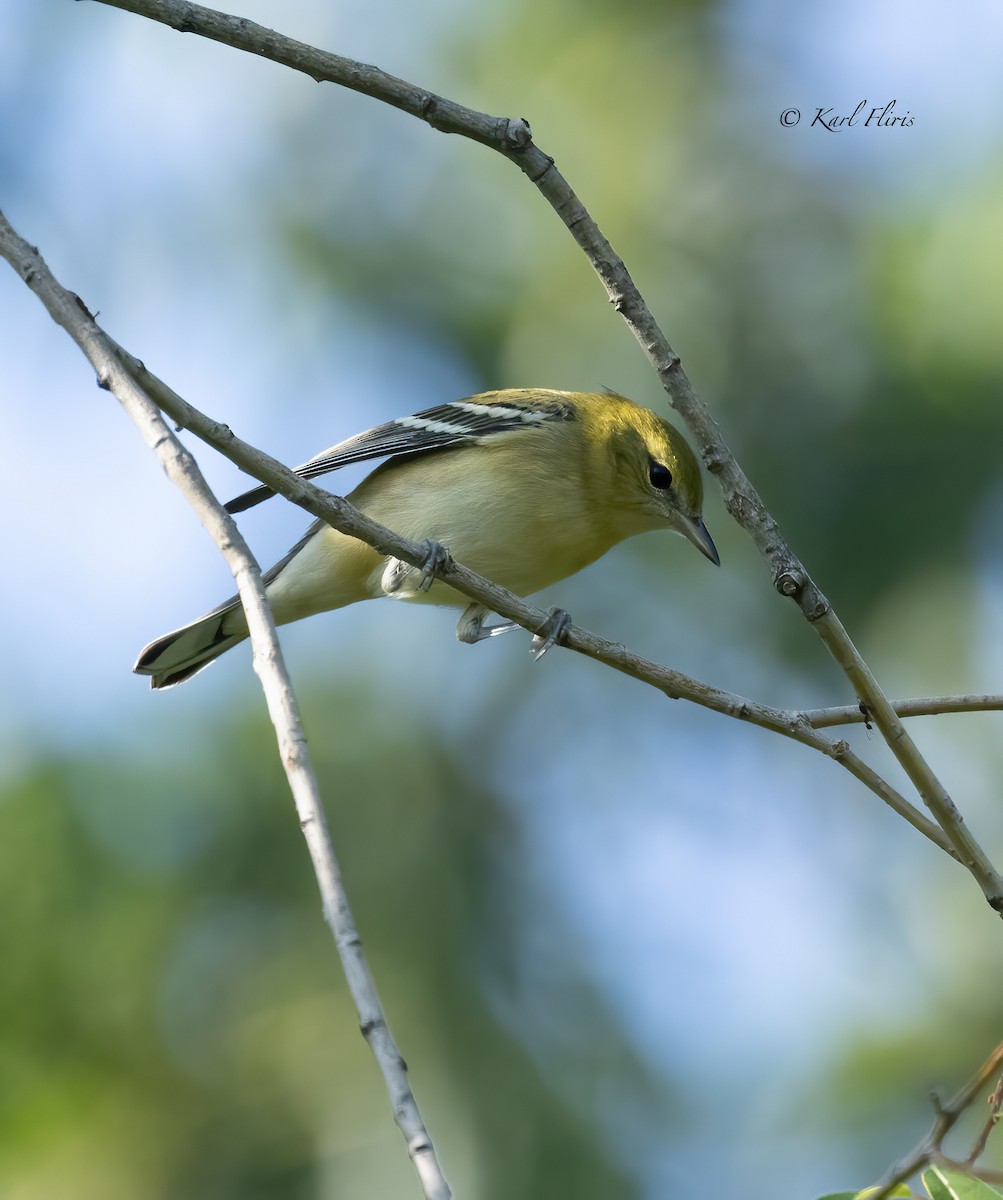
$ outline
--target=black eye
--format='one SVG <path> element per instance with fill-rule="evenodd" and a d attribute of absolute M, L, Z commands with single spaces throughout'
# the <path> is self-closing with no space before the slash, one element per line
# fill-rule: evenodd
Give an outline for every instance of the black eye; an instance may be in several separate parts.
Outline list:
<path fill-rule="evenodd" d="M 657 489 L 662 490 L 670 488 L 672 484 L 672 475 L 669 469 L 663 464 L 656 462 L 651 462 L 649 469 L 649 479 L 652 486 Z"/>

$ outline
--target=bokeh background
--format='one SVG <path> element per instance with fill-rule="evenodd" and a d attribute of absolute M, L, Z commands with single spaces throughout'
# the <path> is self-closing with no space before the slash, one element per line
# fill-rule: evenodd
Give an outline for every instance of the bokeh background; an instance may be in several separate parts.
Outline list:
<path fill-rule="evenodd" d="M 959 1085 L 1002 1035 L 1003 931 L 968 877 L 827 760 L 770 735 L 683 705 L 560 651 L 534 667 L 518 634 L 470 649 L 453 640 L 453 613 L 374 602 L 282 631 L 356 915 L 416 1090 L 458 1198 L 776 1199 L 864 1185 L 918 1139 L 929 1123 L 928 1090 Z M 482 110 L 526 117 L 622 255 L 747 469 L 890 693 L 1000 690 L 1003 679 L 1003 14 L 992 0 L 811 6 L 785 0 L 475 4 L 467 0 L 234 0 L 229 10 L 400 75 Z M 417 1185 L 347 998 L 245 646 L 181 689 L 155 696 L 128 670 L 140 645 L 230 594 L 232 582 L 207 537 L 76 350 L 6 266 L 1 270 L 3 575 L 0 758 L 0 1193 L 8 1199 L 415 1197 Z M 498 157 L 361 97 L 94 3 L 0 0 L 0 192 L 7 215 L 114 335 L 194 403 L 291 464 L 376 422 L 492 387 L 612 388 L 659 409 L 665 397 L 568 235 L 520 175 Z M 540 598 L 637 651 L 735 691 L 787 706 L 849 702 L 846 684 L 709 487 L 708 520 L 724 559 L 716 572 L 680 540 L 649 534 Z M 1001 718 L 992 714 L 916 720 L 913 730 L 997 863 L 1003 859 Z M 308 518 L 276 501 L 241 520 L 265 564 L 297 538 Z M 810 123 L 818 106 L 849 114 L 861 100 L 915 117 L 913 126 L 827 131 Z M 228 462 L 194 447 L 222 499 L 248 485 Z M 851 743 L 899 782 L 877 739 L 855 728 Z"/>

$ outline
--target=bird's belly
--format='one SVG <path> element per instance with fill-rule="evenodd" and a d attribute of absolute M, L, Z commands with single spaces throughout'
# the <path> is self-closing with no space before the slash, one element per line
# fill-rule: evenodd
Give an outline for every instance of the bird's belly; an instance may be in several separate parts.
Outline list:
<path fill-rule="evenodd" d="M 613 540 L 596 528 L 596 523 L 561 477 L 553 478 L 549 467 L 513 463 L 484 477 L 484 450 L 477 447 L 446 452 L 435 459 L 434 487 L 419 489 L 413 485 L 413 471 L 391 461 L 368 478 L 349 498 L 377 521 L 415 541 L 431 540 L 442 545 L 462 565 L 524 597 L 580 570 L 609 550 Z M 398 579 L 397 598 L 435 604 L 466 606 L 470 600 L 437 580 L 427 592 L 418 589 L 419 571 Z M 375 568 L 368 579 L 374 594 L 381 594 L 383 570 Z"/>
<path fill-rule="evenodd" d="M 599 557 L 607 547 L 593 548 L 595 552 L 585 553 L 566 544 L 555 544 L 551 538 L 546 545 L 546 554 L 529 542 L 512 546 L 504 539 L 480 538 L 474 544 L 461 538 L 451 542 L 447 532 L 431 539 L 443 545 L 457 561 L 471 570 L 521 596 L 528 596 L 579 571 Z M 437 605 L 464 607 L 471 602 L 469 598 L 437 579 L 427 591 L 419 588 L 420 572 L 416 570 L 409 573 L 401 587 L 391 594 L 394 598 Z M 378 591 L 383 566 L 374 575 L 374 584 Z"/>

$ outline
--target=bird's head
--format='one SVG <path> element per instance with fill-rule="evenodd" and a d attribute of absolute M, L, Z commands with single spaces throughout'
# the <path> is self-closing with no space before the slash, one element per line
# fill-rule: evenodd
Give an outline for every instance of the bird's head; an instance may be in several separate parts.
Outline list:
<path fill-rule="evenodd" d="M 669 528 L 682 534 L 714 564 L 720 565 L 719 555 L 702 518 L 703 488 L 699 461 L 680 431 L 656 414 L 619 397 L 609 397 L 610 405 L 607 444 L 615 475 L 614 502 L 627 535 L 660 528 Z"/>

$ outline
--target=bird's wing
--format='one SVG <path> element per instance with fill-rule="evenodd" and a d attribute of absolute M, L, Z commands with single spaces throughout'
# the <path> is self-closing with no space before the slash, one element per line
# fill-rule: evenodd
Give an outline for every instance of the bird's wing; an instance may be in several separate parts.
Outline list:
<path fill-rule="evenodd" d="M 425 410 L 412 416 L 396 419 L 354 436 L 332 447 L 294 470 L 303 479 L 310 479 L 354 463 L 370 459 L 411 454 L 481 441 L 497 435 L 543 424 L 550 421 L 571 419 L 574 411 L 554 393 L 525 392 L 516 399 L 499 396 L 454 401 Z M 266 484 L 239 495 L 224 506 L 230 514 L 245 511 L 275 494 Z"/>

